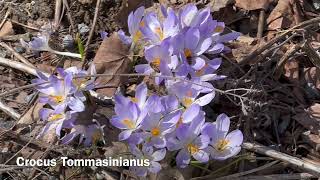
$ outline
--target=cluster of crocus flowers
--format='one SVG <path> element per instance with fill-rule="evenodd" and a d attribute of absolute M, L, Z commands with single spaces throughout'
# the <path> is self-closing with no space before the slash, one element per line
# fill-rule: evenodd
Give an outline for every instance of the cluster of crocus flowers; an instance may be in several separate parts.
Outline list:
<path fill-rule="evenodd" d="M 94 81 L 95 79 L 92 75 L 96 74 L 94 64 L 87 71 L 81 70 L 76 67 L 71 67 L 66 69 L 58 68 L 56 75 L 51 75 L 48 77 L 44 74 L 38 71 L 38 79 L 33 80 L 33 83 L 38 83 L 37 89 L 40 93 L 39 102 L 44 104 L 44 108 L 40 109 L 40 118 L 44 121 L 45 125 L 38 137 L 40 137 L 51 131 L 55 131 L 56 135 L 66 144 L 71 142 L 76 137 L 80 136 L 80 142 L 87 146 L 94 144 L 98 140 L 102 139 L 102 133 L 100 125 L 92 120 L 87 122 L 91 120 L 86 120 L 85 125 L 81 124 L 81 118 L 77 117 L 79 113 L 85 111 L 85 106 L 87 99 L 86 94 L 94 88 Z M 61 134 L 62 129 L 68 129 L 69 135 L 67 132 L 62 138 Z"/>
<path fill-rule="evenodd" d="M 167 95 L 148 94 L 147 86 L 143 83 L 137 86 L 135 97 L 126 97 L 119 93 L 115 95 L 115 114 L 111 120 L 111 124 L 122 130 L 119 136 L 119 141 L 126 141 L 130 146 L 134 157 L 149 157 L 151 161 L 155 161 L 153 166 L 143 168 L 139 167 L 131 168 L 140 176 L 145 176 L 149 173 L 156 173 L 160 171 L 161 167 L 158 162 L 164 158 L 166 153 L 171 151 L 176 153 L 176 165 L 181 168 L 188 166 L 192 159 L 202 163 L 207 162 L 211 159 L 222 160 L 235 156 L 240 152 L 244 134 L 239 130 L 232 131 L 228 134 L 230 123 L 229 117 L 224 114 L 219 115 L 214 123 L 206 123 L 205 112 L 201 109 L 215 98 L 215 92 L 211 81 L 223 79 L 226 77 L 215 73 L 220 66 L 223 60 L 218 56 L 231 50 L 224 43 L 237 39 L 241 34 L 237 32 L 224 33 L 225 24 L 212 18 L 209 8 L 199 9 L 193 4 L 188 4 L 177 11 L 161 6 L 161 15 L 154 12 L 145 12 L 144 6 L 129 14 L 128 23 L 130 36 L 126 36 L 122 30 L 118 32 L 121 40 L 132 47 L 144 48 L 144 54 L 147 64 L 139 64 L 135 66 L 136 72 L 153 76 L 157 85 L 165 87 Z M 157 152 L 162 155 L 154 156 L 152 152 Z"/>

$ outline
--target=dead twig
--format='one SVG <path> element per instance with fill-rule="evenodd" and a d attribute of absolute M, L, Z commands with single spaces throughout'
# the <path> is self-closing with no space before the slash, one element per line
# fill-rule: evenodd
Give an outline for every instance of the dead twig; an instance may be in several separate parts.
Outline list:
<path fill-rule="evenodd" d="M 254 60 L 259 61 L 260 58 L 262 53 L 266 50 L 271 47 L 276 43 L 280 41 L 286 36 L 290 34 L 293 31 L 295 31 L 301 28 L 307 28 L 307 26 L 318 23 L 320 22 L 320 17 L 316 17 L 307 21 L 305 21 L 287 30 L 286 30 L 276 37 L 270 40 L 268 43 L 252 52 L 247 56 L 240 60 L 239 63 L 240 65 L 244 65 L 249 63 Z"/>
<path fill-rule="evenodd" d="M 260 11 L 259 18 L 258 27 L 257 34 L 257 38 L 261 38 L 263 37 L 263 33 L 265 24 L 265 14 L 266 14 L 264 9 L 261 9 Z"/>
<path fill-rule="evenodd" d="M 28 66 L 25 64 L 18 62 L 14 61 L 4 58 L 0 57 L 0 65 L 5 66 L 6 66 L 22 71 L 32 75 L 37 76 L 37 69 L 32 67 Z M 43 73 L 48 76 L 50 76 L 47 73 Z"/>
<path fill-rule="evenodd" d="M 73 34 L 75 32 L 75 28 L 73 20 L 71 14 L 70 8 L 68 4 L 68 1 L 67 0 L 63 0 L 63 4 L 64 6 L 67 10 L 66 13 L 67 11 L 67 16 L 71 27 Z"/>
<path fill-rule="evenodd" d="M 97 0 L 96 5 L 94 17 L 93 21 L 89 34 L 85 47 L 83 61 L 82 68 L 84 68 L 84 66 L 86 63 L 86 56 L 91 40 L 93 36 L 94 32 L 98 17 L 99 13 L 100 3 L 101 5 L 101 0 Z"/>
<path fill-rule="evenodd" d="M 62 4 L 62 0 L 56 0 L 55 9 L 54 18 L 54 22 L 56 26 L 57 28 L 60 23 L 61 10 Z"/>
<path fill-rule="evenodd" d="M 40 31 L 40 29 L 35 27 L 30 26 L 23 24 L 11 19 L 10 21 L 13 23 L 24 27 L 30 29 L 37 31 Z"/>
<path fill-rule="evenodd" d="M 16 120 L 18 120 L 21 116 L 20 114 L 16 112 L 13 108 L 11 108 L 3 103 L 3 102 L 0 101 L 0 110 L 4 112 L 11 117 Z"/>
<path fill-rule="evenodd" d="M 5 43 L 4 42 L 0 42 L 0 46 L 1 46 L 9 51 L 18 59 L 25 64 L 34 68 L 35 68 L 35 66 L 27 60 L 27 59 L 17 52 L 11 47 Z"/>
<path fill-rule="evenodd" d="M 4 25 L 7 20 L 7 19 L 11 12 L 11 9 L 7 10 L 7 11 L 3 19 L 0 24 L 0 29 L 1 29 L 3 25 Z"/>
<path fill-rule="evenodd" d="M 308 179 L 315 178 L 317 177 L 313 175 L 308 173 L 297 173 L 295 174 L 278 174 L 266 175 L 254 176 L 250 176 L 235 178 L 231 178 L 234 180 L 269 180 L 273 179 L 290 180 L 297 180 Z"/>
<path fill-rule="evenodd" d="M 264 155 L 286 162 L 294 166 L 307 171 L 317 176 L 320 176 L 320 167 L 317 165 L 303 160 L 275 150 L 268 147 L 262 145 L 246 142 L 241 146 L 245 149 Z"/>

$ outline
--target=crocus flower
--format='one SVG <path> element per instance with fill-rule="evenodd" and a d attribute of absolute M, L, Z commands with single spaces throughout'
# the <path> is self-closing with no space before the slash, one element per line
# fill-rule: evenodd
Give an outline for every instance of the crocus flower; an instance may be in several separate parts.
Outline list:
<path fill-rule="evenodd" d="M 205 66 L 206 62 L 203 55 L 202 54 L 208 49 L 211 44 L 211 38 L 207 38 L 203 40 L 201 39 L 200 32 L 198 28 L 189 28 L 186 32 L 175 37 L 173 41 L 174 45 L 176 49 L 180 55 L 182 60 L 182 64 L 180 68 L 185 69 L 185 68 L 190 69 L 189 71 L 199 70 Z M 178 70 L 177 75 L 183 76 L 187 76 L 187 74 L 182 74 L 182 72 L 178 72 L 181 70 Z"/>
<path fill-rule="evenodd" d="M 180 112 L 177 111 L 172 113 L 163 115 L 160 113 L 152 113 L 148 114 L 142 123 L 141 130 L 142 128 L 145 132 L 145 138 L 147 142 L 147 144 L 153 146 L 157 148 L 164 148 L 166 145 L 166 140 L 165 135 L 170 133 L 175 130 L 175 126 L 178 121 L 180 117 Z"/>
<path fill-rule="evenodd" d="M 220 114 L 214 123 L 208 123 L 204 126 L 203 130 L 203 134 L 205 134 L 211 138 L 211 142 L 209 147 L 208 149 L 213 159 L 222 160 L 223 160 L 227 159 L 236 155 L 240 152 L 241 148 L 241 145 L 243 141 L 243 135 L 241 131 L 239 130 L 235 130 L 229 133 L 228 133 L 230 125 L 230 121 L 229 117 L 225 114 Z"/>
<path fill-rule="evenodd" d="M 71 74 L 72 78 L 73 76 L 72 83 L 72 88 L 71 92 L 75 94 L 74 95 L 75 97 L 81 99 L 79 100 L 85 101 L 86 99 L 83 93 L 83 91 L 88 91 L 93 89 L 95 85 L 94 83 L 95 79 L 94 77 L 87 77 L 85 76 L 91 75 L 95 75 L 96 73 L 95 65 L 92 63 L 87 71 L 79 69 L 76 67 L 70 67 L 66 69 L 58 68 L 57 70 L 62 78 L 65 78 L 66 75 Z M 81 76 L 84 76 L 82 79 Z"/>
<path fill-rule="evenodd" d="M 198 85 L 193 84 L 189 82 L 181 81 L 182 82 L 178 82 L 170 86 L 169 92 L 176 95 L 183 106 L 187 108 L 194 104 L 197 104 L 201 106 L 204 106 L 210 103 L 215 96 L 215 92 L 211 90 L 209 91 L 209 89 Z M 201 97 L 197 97 L 199 96 L 201 92 L 209 92 L 211 92 Z"/>
<path fill-rule="evenodd" d="M 167 16 L 164 18 L 163 22 L 161 22 L 156 14 L 157 13 L 151 12 L 147 14 L 146 15 L 142 21 L 142 25 L 140 29 L 146 40 L 148 40 L 151 44 L 155 45 L 160 44 L 163 40 L 176 35 L 179 33 L 180 27 L 179 29 L 178 19 L 175 13 L 172 9 L 169 9 L 168 12 Z"/>
<path fill-rule="evenodd" d="M 190 4 L 185 5 L 180 13 L 180 16 L 179 16 L 181 23 L 182 28 L 187 27 L 199 27 L 206 24 L 206 22 L 212 18 L 210 12 L 210 8 L 207 8 L 199 10 L 198 9 L 195 5 L 190 3 Z"/>
<path fill-rule="evenodd" d="M 169 138 L 167 144 L 168 150 L 173 151 L 179 150 L 179 151 L 176 157 L 177 166 L 181 167 L 182 168 L 186 167 L 190 162 L 191 158 L 191 156 L 198 161 L 204 163 L 202 162 L 206 162 L 210 159 L 208 154 L 205 150 L 208 146 L 210 139 L 207 135 L 200 135 L 202 127 L 204 123 L 204 114 L 200 113 L 191 123 L 192 124 L 188 125 L 184 124 L 177 128 L 176 131 L 176 137 L 173 137 Z"/>
<path fill-rule="evenodd" d="M 161 166 L 159 162 L 160 161 L 165 158 L 166 153 L 166 149 L 162 149 L 155 151 L 154 151 L 152 147 L 148 146 L 144 146 L 143 145 L 142 150 L 138 149 L 135 145 L 130 145 L 130 150 L 134 157 L 138 159 L 149 159 L 150 165 L 149 167 L 143 166 L 134 166 L 130 167 L 130 170 L 134 172 L 137 176 L 141 176 L 145 177 L 148 173 L 149 172 L 153 173 L 157 173 L 161 170 Z"/>
<path fill-rule="evenodd" d="M 118 31 L 119 38 L 121 39 L 124 44 L 129 44 L 134 43 L 134 44 L 138 42 L 138 41 L 142 39 L 142 34 L 139 28 L 144 25 L 143 24 L 141 21 L 144 14 L 145 7 L 144 9 L 143 5 L 142 7 L 139 7 L 135 12 L 131 12 L 128 17 L 128 27 L 130 35 L 131 36 L 126 36 L 124 32 L 122 30 Z"/>
<path fill-rule="evenodd" d="M 65 76 L 64 80 L 56 79 L 52 82 L 50 87 L 45 88 L 41 88 L 37 89 L 43 94 L 40 97 L 40 102 L 43 103 L 47 103 L 53 107 L 54 108 L 61 107 L 66 108 L 67 106 L 73 111 L 78 112 L 82 112 L 85 108 L 83 103 L 80 99 L 70 96 L 70 95 L 72 88 L 72 76 L 70 75 L 66 75 L 68 76 Z"/>
<path fill-rule="evenodd" d="M 112 125 L 122 130 L 123 130 L 119 135 L 119 139 L 120 141 L 125 140 L 129 138 L 133 132 L 141 127 L 141 123 L 144 117 L 140 116 L 141 112 L 136 104 L 132 102 L 127 103 L 129 104 L 119 106 L 118 104 L 115 105 L 115 109 L 116 115 L 112 117 L 110 121 Z"/>
<path fill-rule="evenodd" d="M 56 135 L 60 137 L 60 132 L 64 125 L 69 124 L 73 121 L 72 116 L 72 112 L 64 112 L 66 111 L 62 108 L 58 108 L 54 110 L 46 108 L 42 108 L 39 112 L 40 117 L 46 124 L 40 133 L 39 132 L 38 138 L 40 137 L 46 133 L 52 130 L 55 130 L 56 134 Z"/>
<path fill-rule="evenodd" d="M 87 147 L 91 145 L 97 144 L 97 142 L 103 140 L 103 126 L 101 126 L 98 124 L 92 124 L 88 125 L 73 125 L 73 126 L 68 134 L 64 136 L 61 140 L 62 144 L 68 144 L 74 140 L 75 138 L 79 136 L 79 144 L 83 143 L 83 145 Z"/>
<path fill-rule="evenodd" d="M 174 55 L 172 55 L 173 52 L 171 47 L 170 46 L 170 42 L 169 40 L 165 40 L 159 45 L 153 46 L 145 50 L 145 57 L 148 62 L 148 64 L 142 64 L 135 66 L 135 70 L 139 73 L 143 73 L 144 74 L 149 75 L 156 72 L 160 75 L 167 75 L 165 76 L 172 75 L 171 70 L 176 68 L 178 64 L 178 57 Z M 160 77 L 159 77 L 155 79 L 157 80 L 158 84 L 164 79 Z"/>

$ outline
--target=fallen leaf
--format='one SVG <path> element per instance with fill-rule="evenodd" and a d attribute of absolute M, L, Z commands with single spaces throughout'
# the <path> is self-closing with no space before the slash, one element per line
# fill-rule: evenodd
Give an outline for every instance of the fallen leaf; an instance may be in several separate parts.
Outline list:
<path fill-rule="evenodd" d="M 291 10 L 292 9 L 291 6 L 290 0 L 281 0 L 280 2 L 279 0 L 277 5 L 270 14 L 268 18 L 267 17 L 268 30 L 276 30 L 278 29 L 291 27 L 292 24 L 294 24 L 294 18 L 293 14 Z"/>
<path fill-rule="evenodd" d="M 226 7 L 228 5 L 233 3 L 235 1 L 233 0 L 212 0 L 214 1 L 209 1 L 211 2 L 207 4 L 207 7 L 211 7 L 210 8 L 212 12 L 218 11 L 222 8 Z"/>
<path fill-rule="evenodd" d="M 116 33 L 103 41 L 99 48 L 93 61 L 96 67 L 97 74 L 104 74 L 102 73 L 113 74 L 118 74 L 125 73 L 129 72 L 129 65 L 131 61 L 128 57 L 129 55 L 129 47 L 123 44 Z M 97 78 L 96 83 L 100 86 L 106 85 L 110 86 L 114 86 L 116 88 L 105 88 L 97 90 L 97 92 L 107 96 L 112 97 L 115 92 L 117 87 L 127 79 L 127 77 L 113 76 L 105 76 Z"/>
<path fill-rule="evenodd" d="M 9 35 L 13 35 L 14 33 L 13 27 L 11 22 L 10 21 L 6 21 L 2 27 L 0 31 L 0 37 L 8 36 Z"/>
<path fill-rule="evenodd" d="M 305 68 L 303 72 L 304 74 L 304 79 L 309 86 L 311 85 L 319 90 L 320 90 L 320 70 L 318 68 L 314 67 L 309 67 L 311 68 Z"/>
<path fill-rule="evenodd" d="M 310 131 L 309 131 L 302 133 L 302 139 L 312 146 L 316 151 L 320 151 L 320 137 L 319 135 L 311 134 Z"/>
<path fill-rule="evenodd" d="M 302 111 L 293 117 L 293 119 L 294 119 L 307 129 L 311 131 L 313 133 L 319 135 L 320 133 L 320 104 L 316 103 L 315 103 L 306 111 Z"/>
<path fill-rule="evenodd" d="M 243 9 L 250 11 L 252 10 L 263 9 L 267 10 L 269 6 L 269 5 L 271 2 L 271 0 L 236 0 L 236 2 L 235 6 L 236 6 Z"/>

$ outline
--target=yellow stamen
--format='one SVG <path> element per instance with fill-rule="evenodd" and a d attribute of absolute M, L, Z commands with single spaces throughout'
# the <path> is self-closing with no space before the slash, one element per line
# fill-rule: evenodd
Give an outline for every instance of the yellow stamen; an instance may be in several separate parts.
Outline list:
<path fill-rule="evenodd" d="M 64 114 L 53 114 L 55 115 L 50 115 L 48 119 L 48 121 L 54 121 L 64 118 Z"/>
<path fill-rule="evenodd" d="M 181 117 L 180 117 L 176 125 L 176 129 L 177 128 L 183 123 L 183 118 Z"/>
<path fill-rule="evenodd" d="M 51 96 L 52 100 L 56 103 L 62 103 L 65 99 L 65 97 L 63 96 Z"/>
<path fill-rule="evenodd" d="M 182 104 L 186 107 L 187 107 L 187 108 L 191 106 L 193 102 L 193 99 L 188 97 L 184 97 L 182 100 Z"/>
<path fill-rule="evenodd" d="M 192 51 L 189 49 L 185 49 L 184 52 L 184 54 L 187 59 L 192 57 Z"/>
<path fill-rule="evenodd" d="M 187 148 L 190 153 L 193 154 L 199 152 L 200 148 L 199 150 L 199 147 L 193 144 L 188 144 Z"/>
<path fill-rule="evenodd" d="M 155 29 L 155 31 L 159 37 L 161 41 L 162 39 L 163 41 L 164 36 L 163 32 L 160 27 L 159 27 Z"/>
<path fill-rule="evenodd" d="M 152 136 L 159 136 L 160 134 L 160 129 L 157 127 L 153 128 L 152 128 L 151 132 Z"/>
<path fill-rule="evenodd" d="M 135 103 L 139 102 L 138 101 L 138 99 L 134 97 L 130 97 L 131 101 Z"/>
<path fill-rule="evenodd" d="M 141 31 L 138 30 L 134 35 L 133 38 L 133 42 L 135 43 L 139 41 L 141 39 L 142 35 Z"/>
<path fill-rule="evenodd" d="M 219 33 L 223 32 L 224 30 L 225 29 L 221 26 L 217 26 L 214 30 L 214 32 Z"/>
<path fill-rule="evenodd" d="M 134 123 L 129 119 L 125 119 L 121 121 L 123 122 L 122 123 L 128 127 L 126 128 L 133 129 L 135 127 Z"/>
<path fill-rule="evenodd" d="M 157 69 L 161 68 L 160 67 L 160 65 L 161 61 L 160 58 L 156 58 L 151 62 L 151 66 Z"/>
<path fill-rule="evenodd" d="M 215 148 L 216 146 L 216 150 L 220 151 L 224 151 L 228 146 L 230 142 L 230 141 L 225 139 L 221 139 L 216 143 Z"/>
<path fill-rule="evenodd" d="M 145 22 L 143 21 L 141 21 L 139 25 L 141 26 L 139 27 L 144 27 L 145 26 Z"/>

